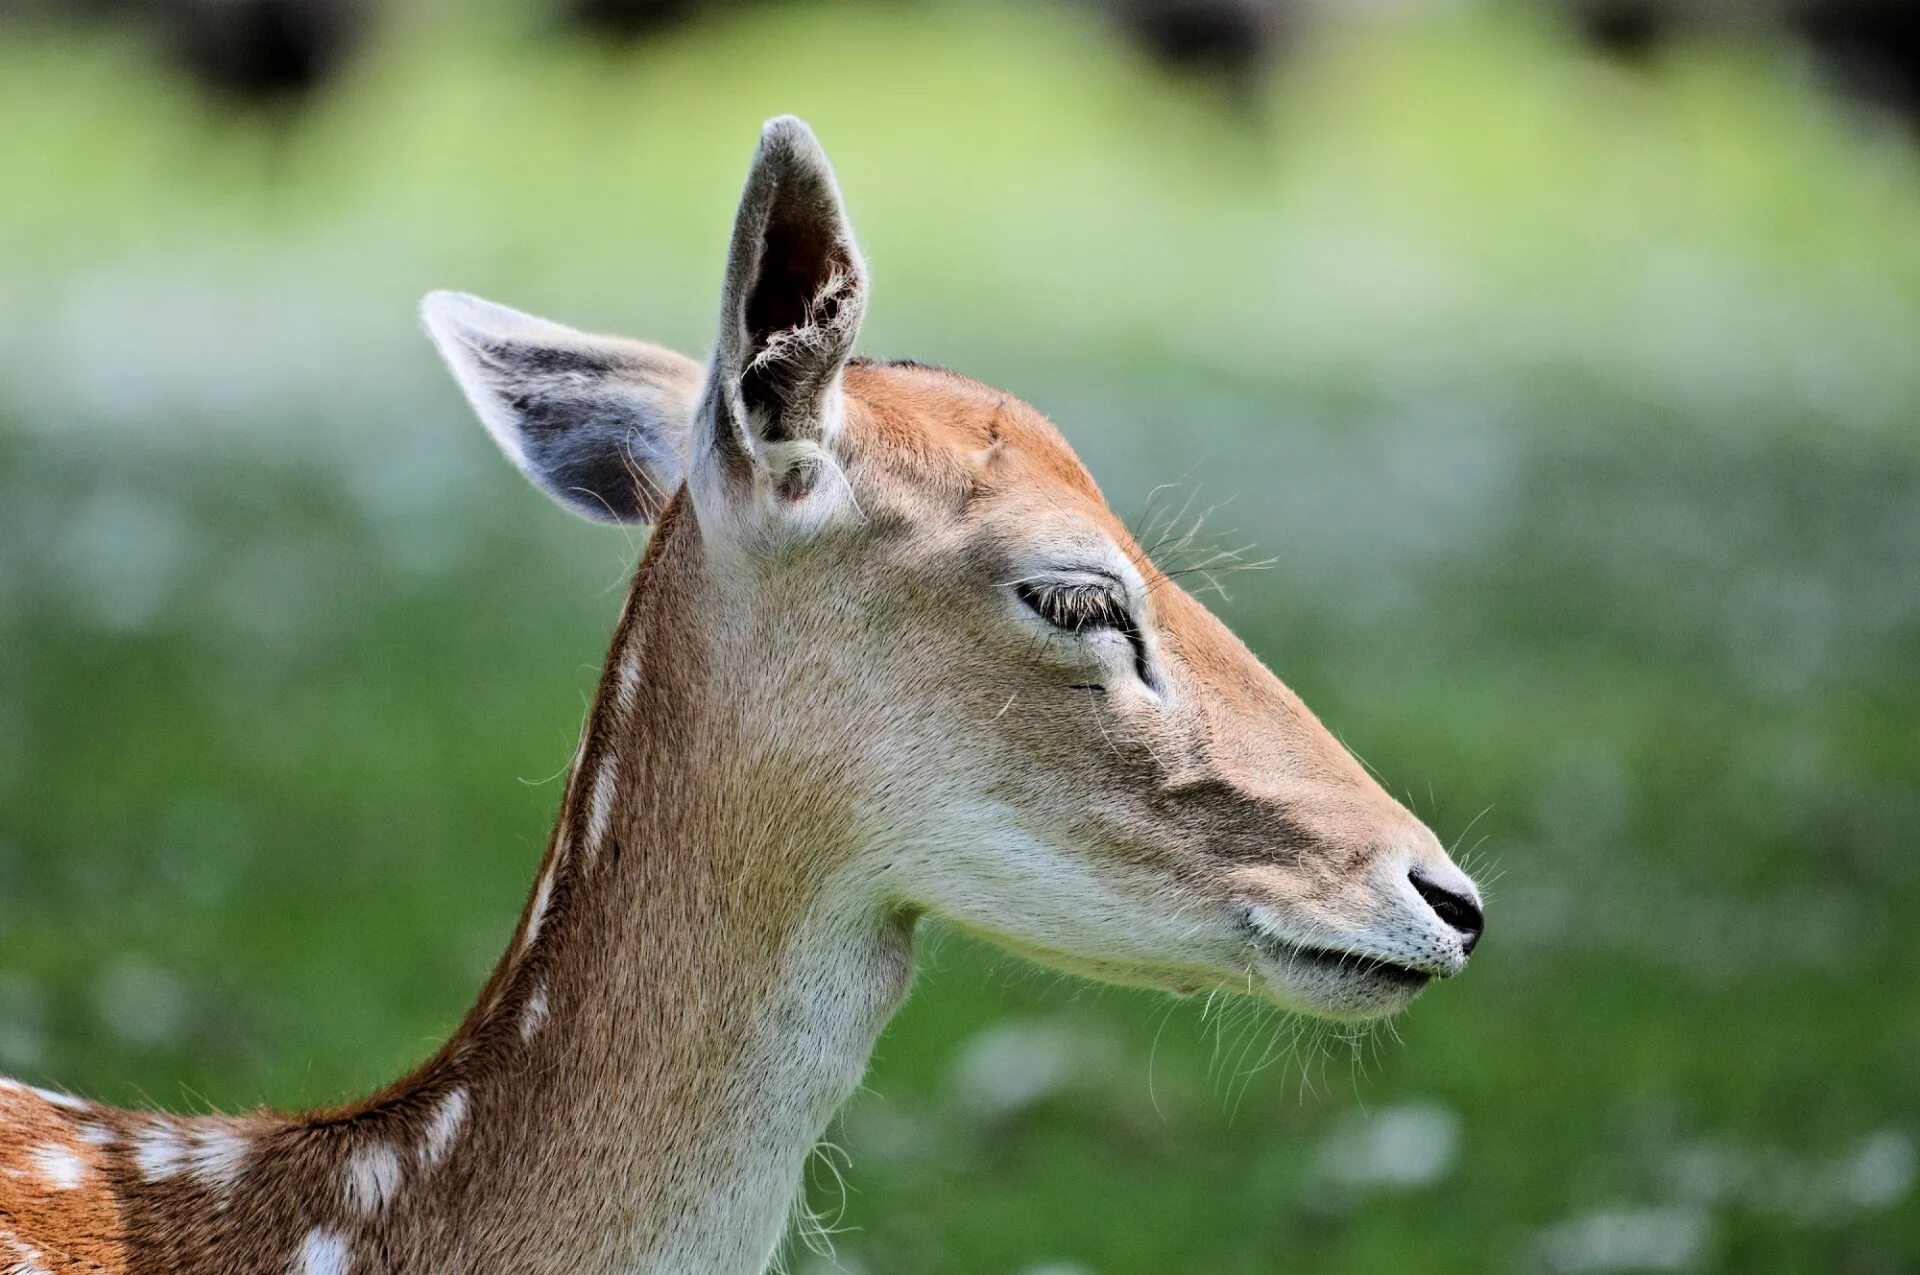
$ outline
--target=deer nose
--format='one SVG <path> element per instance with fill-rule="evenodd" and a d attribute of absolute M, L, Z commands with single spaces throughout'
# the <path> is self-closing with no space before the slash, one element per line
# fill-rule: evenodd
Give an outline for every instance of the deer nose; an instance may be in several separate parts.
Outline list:
<path fill-rule="evenodd" d="M 1416 869 L 1409 872 L 1409 879 L 1415 890 L 1441 920 L 1459 934 L 1463 952 L 1470 955 L 1476 947 L 1484 928 L 1484 916 L 1479 901 L 1470 895 L 1443 887 L 1426 878 Z"/>

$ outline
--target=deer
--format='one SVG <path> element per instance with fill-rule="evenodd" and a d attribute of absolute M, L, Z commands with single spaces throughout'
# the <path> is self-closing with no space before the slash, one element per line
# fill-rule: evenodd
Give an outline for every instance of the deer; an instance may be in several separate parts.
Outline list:
<path fill-rule="evenodd" d="M 725 264 L 719 337 L 706 364 L 656 345 L 586 333 L 463 294 L 430 293 L 423 325 L 491 439 L 536 486 L 586 518 L 649 529 L 525 908 L 504 954 L 460 1026 L 431 1059 L 378 1094 L 331 1110 L 188 1116 L 118 1109 L 10 1080 L 0 1084 L 0 1268 L 15 1275 L 405 1275 L 477 1271 L 532 1275 L 752 1275 L 778 1260 L 807 1158 L 861 1079 L 882 1028 L 909 992 L 921 924 L 932 917 L 1081 976 L 1189 995 L 1224 987 L 1306 1015 L 1357 1023 L 1395 1015 L 1430 983 L 1461 973 L 1485 925 L 1477 889 L 1437 840 L 1226 627 L 1141 550 L 1056 427 L 1017 397 L 928 364 L 855 357 L 870 281 L 833 169 L 807 125 L 784 116 L 765 124 L 740 200 Z"/>

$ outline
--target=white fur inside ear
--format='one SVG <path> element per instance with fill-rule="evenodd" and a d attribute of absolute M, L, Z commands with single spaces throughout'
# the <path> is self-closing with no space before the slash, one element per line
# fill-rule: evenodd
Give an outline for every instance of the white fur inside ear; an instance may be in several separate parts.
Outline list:
<path fill-rule="evenodd" d="M 854 308 L 856 315 L 865 306 L 861 292 L 861 277 L 838 263 L 832 263 L 812 295 L 806 299 L 803 315 L 798 324 L 770 333 L 764 346 L 748 363 L 748 371 L 770 371 L 791 364 L 838 362 L 844 359 L 850 333 L 841 326 L 822 324 L 822 316 L 842 304 Z M 848 252 L 854 252 L 850 231 L 844 231 Z"/>
<path fill-rule="evenodd" d="M 777 488 L 796 475 L 835 463 L 832 456 L 822 444 L 811 439 L 764 443 L 760 444 L 760 456 L 770 482 Z"/>
<path fill-rule="evenodd" d="M 757 531 L 772 543 L 791 543 L 818 534 L 848 510 L 857 519 L 864 517 L 846 470 L 829 445 L 815 440 L 761 442 L 757 455 L 760 472 Z"/>

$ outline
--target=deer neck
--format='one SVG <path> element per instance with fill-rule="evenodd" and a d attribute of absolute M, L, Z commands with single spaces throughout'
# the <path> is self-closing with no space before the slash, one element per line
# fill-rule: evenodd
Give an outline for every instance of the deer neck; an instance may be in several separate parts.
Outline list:
<path fill-rule="evenodd" d="M 746 880 L 691 887 L 643 872 L 608 899 L 587 900 L 561 875 L 548 902 L 553 938 L 538 937 L 508 988 L 458 1041 L 446 1067 L 466 1077 L 472 1145 L 454 1214 L 472 1220 L 459 1230 L 458 1268 L 747 1275 L 764 1270 L 785 1228 L 805 1158 L 861 1077 L 876 1036 L 904 994 L 911 968 L 911 936 L 901 923 L 822 895 L 784 900 L 770 882 Z M 707 847 L 666 840 L 621 845 L 620 860 L 703 854 Z"/>
<path fill-rule="evenodd" d="M 474 1141 L 462 1178 L 461 1269 L 746 1274 L 764 1269 L 784 1232 L 805 1159 L 859 1081 L 879 1031 L 905 994 L 912 967 L 911 920 L 863 888 L 846 825 L 827 797 L 782 790 L 783 757 L 762 726 L 740 719 L 740 700 L 713 656 L 721 641 L 685 630 L 686 615 L 710 614 L 693 571 L 675 573 L 671 546 L 656 544 L 623 618 L 558 825 L 522 925 L 473 1016 L 421 1080 L 433 1090 L 466 1073 Z"/>
<path fill-rule="evenodd" d="M 465 1023 L 433 1060 L 385 1092 L 353 1108 L 301 1117 L 179 1118 L 39 1100 L 40 1134 L 112 1224 L 88 1222 L 63 1242 L 157 1275 L 417 1275 L 450 1271 L 510 1271 L 532 1275 L 755 1275 L 766 1267 L 784 1231 L 806 1156 L 858 1082 L 879 1031 L 905 994 L 912 970 L 912 917 L 888 900 L 863 856 L 853 795 L 831 791 L 833 740 L 778 738 L 780 682 L 736 626 L 699 631 L 688 618 L 727 614 L 707 590 L 695 527 L 677 534 L 670 509 L 641 567 L 532 897 L 510 947 Z M 0 1118 L 27 1099 L 19 1086 L 0 1092 Z"/>

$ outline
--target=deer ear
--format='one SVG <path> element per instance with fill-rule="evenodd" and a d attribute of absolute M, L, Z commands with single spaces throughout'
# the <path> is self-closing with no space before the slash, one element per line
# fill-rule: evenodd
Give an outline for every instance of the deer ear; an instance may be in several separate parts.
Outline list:
<path fill-rule="evenodd" d="M 736 216 L 724 286 L 711 411 L 701 416 L 712 437 L 703 440 L 733 478 L 770 473 L 776 487 L 790 496 L 804 495 L 810 483 L 790 483 L 791 460 L 810 473 L 818 469 L 800 456 L 829 441 L 839 422 L 840 377 L 856 341 L 867 300 L 867 276 L 830 163 L 809 128 L 795 117 L 779 117 L 765 125 Z"/>
<path fill-rule="evenodd" d="M 642 342 L 587 334 L 465 294 L 438 291 L 425 297 L 420 310 L 425 327 L 480 420 L 501 449 L 529 478 L 572 511 L 601 522 L 647 523 L 657 518 L 684 475 L 682 455 L 704 372 L 686 356 Z"/>

